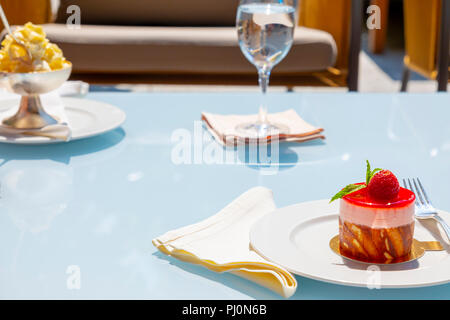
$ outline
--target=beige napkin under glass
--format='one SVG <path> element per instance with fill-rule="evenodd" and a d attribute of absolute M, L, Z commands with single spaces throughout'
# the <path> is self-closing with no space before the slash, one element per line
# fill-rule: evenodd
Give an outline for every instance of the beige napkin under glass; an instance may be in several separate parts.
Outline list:
<path fill-rule="evenodd" d="M 203 112 L 202 119 L 209 131 L 215 138 L 220 143 L 227 146 L 233 146 L 237 144 L 248 143 L 252 140 L 235 129 L 240 123 L 252 123 L 257 122 L 258 118 L 257 114 L 249 115 L 222 115 Z M 279 142 L 303 142 L 316 139 L 325 139 L 322 128 L 316 127 L 306 122 L 299 116 L 295 110 L 290 109 L 283 112 L 268 114 L 268 121 L 272 123 L 281 123 L 289 128 L 289 134 L 280 134 L 278 137 Z M 271 143 L 271 137 L 267 137 L 267 142 Z"/>

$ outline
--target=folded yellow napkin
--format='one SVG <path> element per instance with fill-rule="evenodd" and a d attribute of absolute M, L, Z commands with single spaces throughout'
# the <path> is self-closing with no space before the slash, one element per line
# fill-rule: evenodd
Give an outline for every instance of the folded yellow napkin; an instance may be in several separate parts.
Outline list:
<path fill-rule="evenodd" d="M 261 187 L 257 187 L 247 191 L 215 215 L 201 222 L 168 232 L 152 241 L 155 246 L 162 252 L 183 261 L 201 265 L 215 272 L 230 272 L 259 284 L 270 289 L 287 298 L 295 293 L 297 286 L 296 278 L 282 267 L 266 260 L 250 248 L 249 233 L 251 226 L 260 218 L 276 208 L 271 190 Z"/>
<path fill-rule="evenodd" d="M 250 123 L 258 121 L 258 115 L 222 115 L 203 112 L 202 119 L 210 132 L 219 143 L 228 146 L 233 146 L 237 144 L 248 143 L 252 140 L 235 129 L 240 123 Z M 323 129 L 312 125 L 303 120 L 294 109 L 290 109 L 283 112 L 268 114 L 268 121 L 272 123 L 281 123 L 289 128 L 289 134 L 281 134 L 277 137 L 280 142 L 303 142 L 315 139 L 323 139 L 326 137 L 322 134 Z M 269 136 L 266 140 L 269 144 L 273 138 Z"/>
<path fill-rule="evenodd" d="M 18 140 L 24 137 L 35 136 L 66 141 L 70 140 L 72 131 L 67 117 L 62 99 L 57 92 L 53 92 L 41 95 L 41 100 L 46 112 L 58 119 L 58 124 L 48 126 L 41 129 L 17 129 L 8 127 L 1 124 L 3 120 L 12 116 L 17 112 L 20 101 L 20 96 L 3 92 L 0 95 L 0 101 L 6 100 L 11 102 L 11 107 L 7 109 L 0 109 L 0 136 L 4 136 L 10 140 Z"/>

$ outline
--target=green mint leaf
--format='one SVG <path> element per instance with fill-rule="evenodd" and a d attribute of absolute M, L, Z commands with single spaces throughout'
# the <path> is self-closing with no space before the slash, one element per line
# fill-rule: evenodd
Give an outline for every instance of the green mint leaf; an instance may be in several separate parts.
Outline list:
<path fill-rule="evenodd" d="M 367 186 L 364 184 L 350 184 L 345 187 L 335 195 L 334 195 L 330 201 L 330 203 L 347 195 L 354 192 L 364 188 Z"/>
<path fill-rule="evenodd" d="M 368 185 L 373 176 L 377 173 L 377 172 L 383 170 L 380 168 L 378 168 L 371 170 L 371 168 L 370 164 L 368 160 L 366 160 L 367 165 L 366 172 L 366 185 Z"/>
<path fill-rule="evenodd" d="M 371 175 L 372 173 L 370 164 L 368 160 L 366 160 L 367 167 L 366 170 L 366 185 L 368 185 L 371 178 Z"/>

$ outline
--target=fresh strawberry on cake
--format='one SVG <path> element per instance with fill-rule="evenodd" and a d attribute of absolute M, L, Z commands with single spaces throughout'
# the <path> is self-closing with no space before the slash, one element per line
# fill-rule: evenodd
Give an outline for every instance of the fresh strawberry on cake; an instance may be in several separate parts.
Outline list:
<path fill-rule="evenodd" d="M 339 228 L 340 250 L 341 254 L 349 258 L 371 263 L 387 263 L 406 261 L 410 253 L 413 240 L 414 226 L 414 210 L 415 194 L 409 190 L 401 187 L 395 175 L 389 170 L 376 169 L 372 170 L 367 160 L 366 182 L 347 185 L 332 198 L 330 202 L 340 199 L 339 222 Z"/>

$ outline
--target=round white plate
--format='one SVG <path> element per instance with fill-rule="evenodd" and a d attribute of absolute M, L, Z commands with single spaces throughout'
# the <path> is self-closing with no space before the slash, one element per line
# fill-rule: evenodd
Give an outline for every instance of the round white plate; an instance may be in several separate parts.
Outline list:
<path fill-rule="evenodd" d="M 120 109 L 112 105 L 102 102 L 86 99 L 63 97 L 62 100 L 65 106 L 67 116 L 72 129 L 72 138 L 70 141 L 96 136 L 115 129 L 122 125 L 126 118 L 125 113 Z M 23 137 L 15 139 L 8 139 L 0 136 L 0 143 L 21 144 L 41 144 L 60 143 L 63 141 L 40 137 Z M 5 110 L 15 105 L 19 104 L 17 100 L 0 101 L 0 111 Z"/>
<path fill-rule="evenodd" d="M 329 205 L 328 200 L 311 201 L 279 209 L 263 217 L 253 225 L 250 234 L 251 245 L 258 253 L 267 259 L 284 267 L 292 273 L 314 279 L 332 283 L 353 286 L 372 286 L 382 288 L 402 288 L 428 286 L 446 283 L 450 282 L 450 248 L 446 245 L 447 251 L 426 252 L 424 256 L 418 260 L 406 263 L 394 265 L 370 265 L 356 262 L 340 257 L 330 249 L 329 242 L 332 237 L 338 234 L 338 201 Z M 431 221 L 416 222 L 414 238 L 423 241 L 440 240 L 436 225 Z M 450 214 L 440 211 L 441 215 L 446 221 L 450 221 Z"/>

